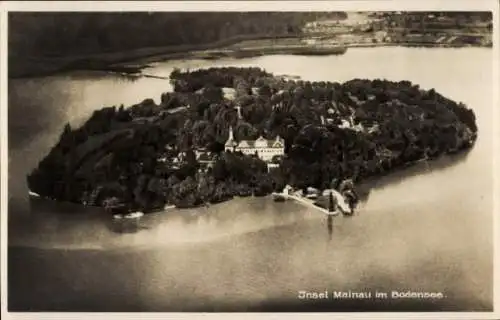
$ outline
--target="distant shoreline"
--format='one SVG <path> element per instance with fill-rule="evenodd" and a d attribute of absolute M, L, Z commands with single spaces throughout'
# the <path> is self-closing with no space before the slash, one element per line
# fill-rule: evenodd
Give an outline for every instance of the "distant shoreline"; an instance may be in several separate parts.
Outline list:
<path fill-rule="evenodd" d="M 63 72 L 79 70 L 94 70 L 105 71 L 115 65 L 134 64 L 135 61 L 152 57 L 163 57 L 166 59 L 177 59 L 190 58 L 194 52 L 219 49 L 240 43 L 244 41 L 277 39 L 290 38 L 298 38 L 298 35 L 291 34 L 279 36 L 257 35 L 238 36 L 215 42 L 199 45 L 185 45 L 165 46 L 147 47 L 111 52 L 92 53 L 77 55 L 57 56 L 51 57 L 47 56 L 41 57 L 19 56 L 9 54 L 8 61 L 8 77 L 13 79 L 18 78 L 27 78 L 32 77 L 47 76 Z M 129 68 L 126 72 L 136 71 L 140 71 L 144 66 L 135 66 L 141 68 Z"/>
<path fill-rule="evenodd" d="M 141 71 L 150 65 L 138 62 L 143 59 L 149 59 L 153 62 L 181 59 L 191 59 L 214 60 L 225 58 L 233 58 L 237 59 L 279 54 L 290 55 L 337 55 L 346 53 L 348 48 L 400 47 L 445 48 L 469 48 L 473 47 L 484 48 L 491 48 L 491 46 L 434 43 L 424 42 L 392 42 L 370 43 L 365 42 L 351 43 L 341 43 L 329 46 L 318 46 L 303 44 L 298 44 L 283 46 L 264 45 L 258 48 L 244 47 L 239 48 L 233 46 L 249 40 L 257 40 L 282 39 L 286 37 L 274 38 L 262 36 L 258 37 L 240 37 L 201 46 L 177 46 L 142 48 L 128 51 L 82 55 L 77 57 L 45 57 L 41 58 L 9 56 L 9 70 L 8 75 L 10 79 L 41 77 L 72 71 L 100 71 L 120 73 L 127 75 L 133 75 L 142 76 Z M 287 38 L 298 38 L 295 36 L 287 36 Z"/>

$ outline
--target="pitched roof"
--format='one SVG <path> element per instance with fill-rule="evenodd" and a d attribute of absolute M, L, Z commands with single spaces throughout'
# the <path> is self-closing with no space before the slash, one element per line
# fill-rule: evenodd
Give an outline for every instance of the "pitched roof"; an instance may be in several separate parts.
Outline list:
<path fill-rule="evenodd" d="M 255 139 L 255 146 L 264 147 L 269 147 L 269 141 L 264 138 L 265 137 L 260 136 L 256 141 Z"/>
<path fill-rule="evenodd" d="M 253 147 L 255 141 L 249 140 L 243 140 L 239 142 L 238 146 L 241 147 Z"/>
<path fill-rule="evenodd" d="M 283 148 L 284 146 L 284 145 L 281 140 L 274 140 L 272 146 L 274 148 Z"/>
<path fill-rule="evenodd" d="M 282 138 L 278 136 L 274 139 L 266 139 L 261 136 L 256 140 L 242 140 L 238 143 L 237 147 L 240 148 L 256 148 L 256 142 L 259 141 L 265 142 L 262 147 L 269 148 L 283 148 L 284 146 L 284 142 Z"/>

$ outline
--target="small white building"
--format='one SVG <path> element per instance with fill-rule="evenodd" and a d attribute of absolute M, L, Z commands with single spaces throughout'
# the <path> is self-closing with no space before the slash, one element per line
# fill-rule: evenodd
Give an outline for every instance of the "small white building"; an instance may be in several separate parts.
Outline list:
<path fill-rule="evenodd" d="M 275 163 L 267 162 L 267 166 L 268 170 L 269 171 L 273 169 L 279 168 L 281 166 L 277 163 Z"/>
<path fill-rule="evenodd" d="M 229 137 L 225 145 L 225 151 L 240 151 L 244 154 L 251 155 L 257 153 L 257 156 L 264 161 L 269 162 L 276 156 L 280 156 L 284 155 L 284 140 L 278 136 L 274 139 L 266 139 L 262 136 L 255 140 L 242 140 L 238 142 L 234 140 L 233 131 L 230 127 Z"/>

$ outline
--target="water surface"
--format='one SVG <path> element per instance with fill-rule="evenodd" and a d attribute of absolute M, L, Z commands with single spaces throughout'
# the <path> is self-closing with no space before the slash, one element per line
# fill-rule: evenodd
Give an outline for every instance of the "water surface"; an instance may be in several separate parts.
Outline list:
<path fill-rule="evenodd" d="M 145 217 L 131 233 L 119 233 L 120 229 L 98 211 L 91 212 L 71 205 L 28 200 L 25 176 L 52 147 L 67 121 L 77 127 L 93 110 L 112 105 L 130 105 L 152 97 L 158 102 L 161 93 L 171 88 L 167 80 L 144 78 L 134 81 L 115 75 L 96 73 L 76 73 L 40 78 L 9 80 L 9 309 L 21 310 L 118 311 L 218 311 L 268 310 L 272 311 L 315 310 L 492 310 L 493 253 L 492 210 L 493 189 L 492 176 L 492 50 L 480 48 L 454 49 L 370 48 L 348 50 L 347 54 L 339 56 L 269 56 L 237 60 L 197 61 L 173 61 L 156 63 L 146 73 L 167 77 L 174 67 L 194 69 L 207 66 L 258 66 L 277 74 L 297 75 L 306 80 L 345 81 L 355 78 L 409 80 L 426 89 L 432 88 L 453 100 L 464 102 L 476 112 L 480 138 L 470 153 L 446 158 L 394 173 L 376 181 L 374 189 L 353 218 L 335 218 L 329 231 L 327 219 L 320 214 L 293 203 L 275 203 L 266 198 L 245 198 L 197 210 L 175 210 Z M 443 300 L 323 301 L 316 305 L 296 299 L 298 290 L 343 290 L 388 290 L 441 291 L 447 296 Z"/>

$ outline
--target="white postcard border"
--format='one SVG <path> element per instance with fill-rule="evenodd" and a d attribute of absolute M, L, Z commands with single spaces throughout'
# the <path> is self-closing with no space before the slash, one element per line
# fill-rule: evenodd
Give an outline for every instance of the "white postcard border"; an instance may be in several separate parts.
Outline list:
<path fill-rule="evenodd" d="M 0 104 L 1 190 L 1 233 L 1 306 L 3 319 L 175 319 L 198 319 L 202 318 L 227 319 L 248 319 L 256 317 L 270 319 L 282 318 L 291 319 L 317 317 L 328 319 L 348 318 L 353 319 L 433 319 L 437 317 L 443 319 L 494 319 L 499 317 L 500 294 L 494 295 L 494 304 L 496 312 L 469 312 L 409 313 L 405 312 L 349 313 L 199 313 L 54 313 L 7 313 L 7 231 L 8 169 L 7 84 L 7 16 L 8 11 L 434 11 L 492 11 L 494 24 L 493 43 L 494 70 L 493 74 L 494 94 L 493 140 L 494 150 L 494 227 L 494 264 L 499 265 L 499 216 L 498 195 L 500 195 L 500 171 L 498 167 L 500 144 L 500 103 L 498 90 L 500 86 L 499 75 L 499 1 L 479 0 L 426 0 L 414 1 L 408 0 L 388 1 L 380 0 L 358 1 L 352 1 L 143 1 L 6 1 L 0 3 L 0 72 Z M 499 293 L 498 287 L 499 271 L 497 266 L 494 270 L 495 293 Z"/>

